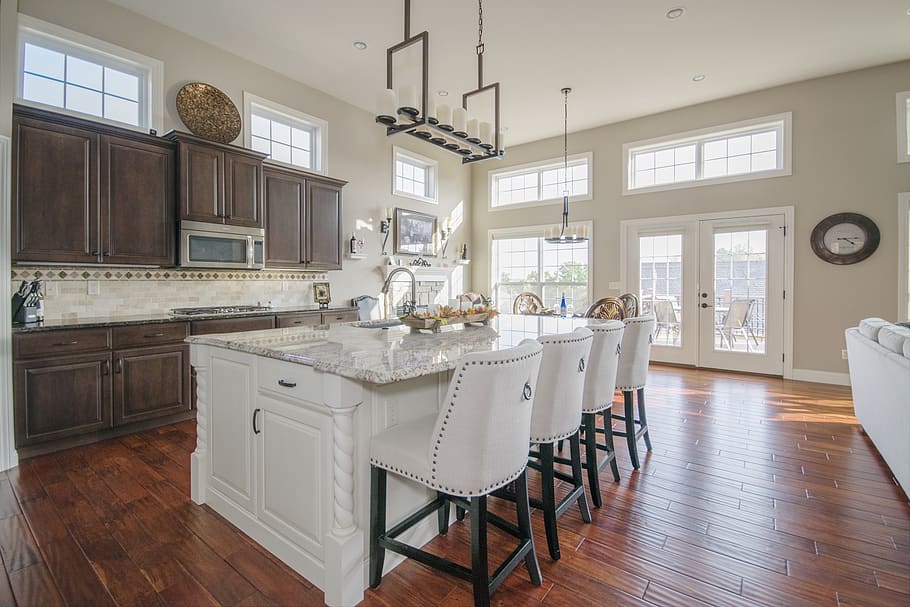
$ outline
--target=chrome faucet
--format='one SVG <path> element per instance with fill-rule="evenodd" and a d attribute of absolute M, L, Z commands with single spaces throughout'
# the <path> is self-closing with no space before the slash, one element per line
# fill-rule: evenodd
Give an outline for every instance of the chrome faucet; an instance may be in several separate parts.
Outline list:
<path fill-rule="evenodd" d="M 400 266 L 392 270 L 387 277 L 381 290 L 382 295 L 387 295 L 389 291 L 392 279 L 400 272 L 405 272 L 410 276 L 411 282 L 411 299 L 404 302 L 403 307 L 404 315 L 413 314 L 416 310 L 416 278 L 414 273 L 406 267 Z"/>

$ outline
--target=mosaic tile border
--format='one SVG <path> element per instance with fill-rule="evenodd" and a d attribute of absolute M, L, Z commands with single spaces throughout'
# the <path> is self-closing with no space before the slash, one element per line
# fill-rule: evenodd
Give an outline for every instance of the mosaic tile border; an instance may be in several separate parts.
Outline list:
<path fill-rule="evenodd" d="M 114 268 L 82 267 L 71 266 L 63 267 L 39 266 L 12 266 L 11 277 L 12 281 L 50 280 L 83 281 L 87 280 L 108 281 L 128 281 L 132 280 L 151 281 L 171 280 L 176 281 L 297 281 L 326 281 L 328 275 L 324 272 L 308 272 L 265 270 L 255 271 L 233 270 L 215 270 L 168 268 L 159 269 L 118 267 Z"/>

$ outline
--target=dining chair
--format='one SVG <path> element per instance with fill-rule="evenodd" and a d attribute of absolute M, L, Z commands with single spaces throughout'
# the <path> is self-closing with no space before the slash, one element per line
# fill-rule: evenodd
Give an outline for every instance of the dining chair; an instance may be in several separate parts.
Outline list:
<path fill-rule="evenodd" d="M 583 316 L 589 318 L 609 319 L 622 320 L 625 318 L 625 304 L 621 299 L 613 297 L 606 297 L 598 300 L 588 307 Z"/>
<path fill-rule="evenodd" d="M 638 296 L 632 293 L 623 293 L 618 298 L 623 302 L 624 310 L 624 317 L 629 318 L 637 316 L 640 314 L 640 301 Z"/>
<path fill-rule="evenodd" d="M 513 314 L 534 315 L 542 313 L 544 309 L 543 303 L 540 297 L 534 293 L 525 291 L 519 294 L 513 301 Z"/>

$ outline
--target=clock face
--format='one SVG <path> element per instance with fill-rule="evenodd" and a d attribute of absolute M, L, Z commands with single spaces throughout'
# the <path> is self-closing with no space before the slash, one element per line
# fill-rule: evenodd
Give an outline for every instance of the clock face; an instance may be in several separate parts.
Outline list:
<path fill-rule="evenodd" d="M 834 225 L 824 233 L 823 240 L 825 248 L 835 255 L 851 255 L 862 249 L 866 241 L 865 231 L 859 226 L 853 223 L 845 222 Z"/>
<path fill-rule="evenodd" d="M 866 216 L 855 213 L 839 213 L 828 217 L 817 224 L 813 230 L 810 241 L 813 250 L 817 256 L 823 260 L 833 264 L 844 265 L 856 263 L 870 256 L 878 247 L 880 236 L 878 228 L 874 222 Z"/>

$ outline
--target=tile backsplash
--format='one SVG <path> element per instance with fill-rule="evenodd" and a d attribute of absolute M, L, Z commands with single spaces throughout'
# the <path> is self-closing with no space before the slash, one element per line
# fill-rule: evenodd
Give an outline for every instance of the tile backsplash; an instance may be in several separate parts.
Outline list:
<path fill-rule="evenodd" d="M 75 314 L 80 318 L 165 313 L 176 307 L 257 304 L 279 306 L 313 305 L 313 282 L 327 281 L 327 274 L 318 272 L 215 270 L 77 267 L 13 266 L 11 274 L 12 290 L 17 290 L 21 281 L 42 280 L 45 297 L 45 317 L 49 320 L 62 319 L 64 315 Z"/>

